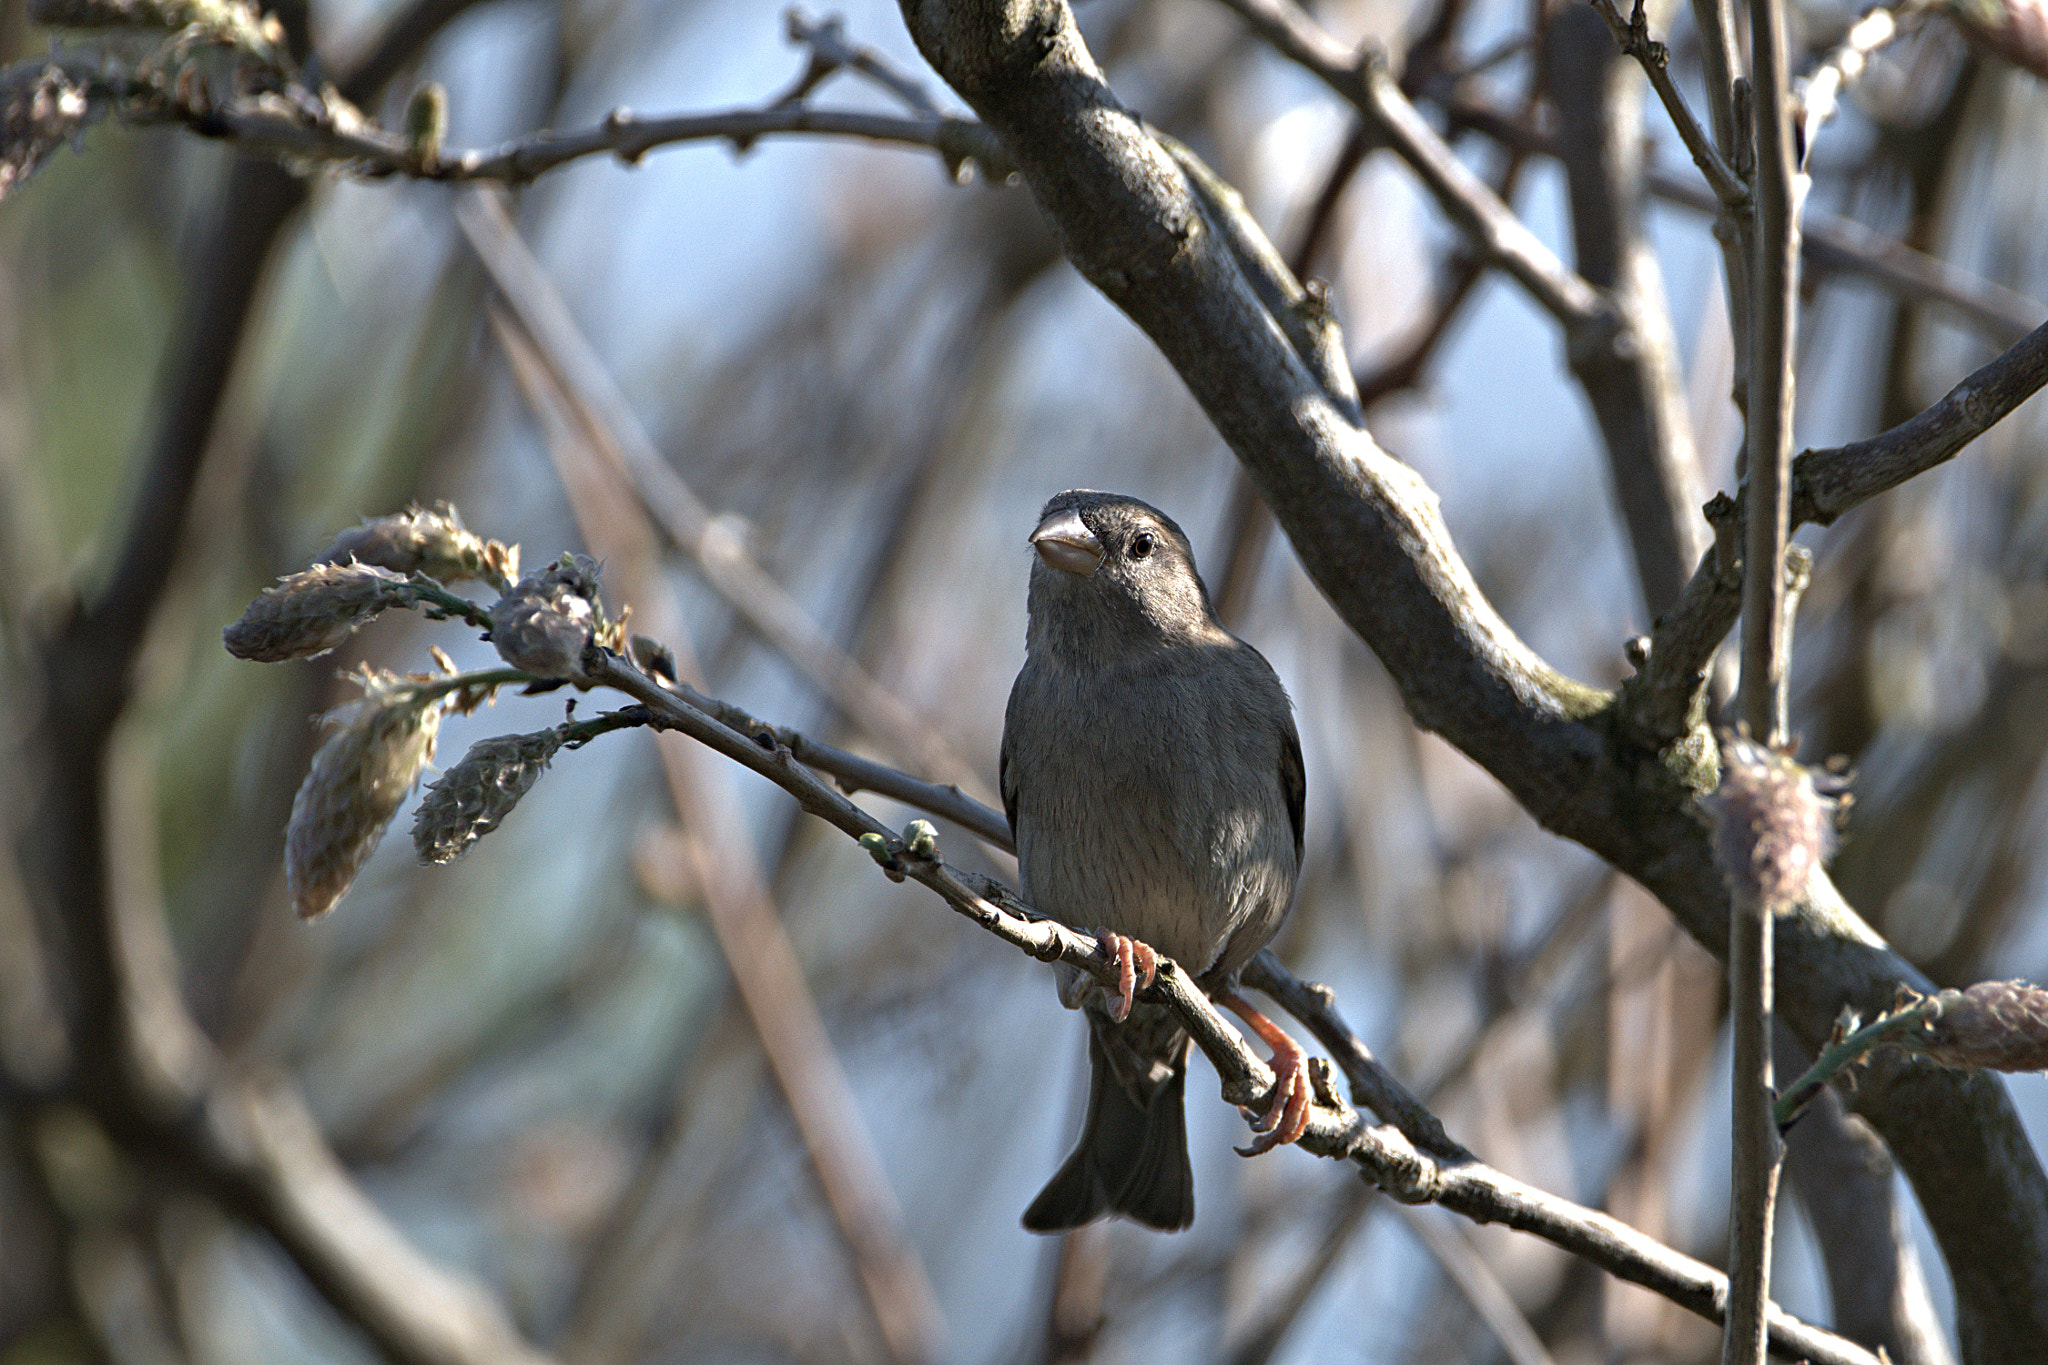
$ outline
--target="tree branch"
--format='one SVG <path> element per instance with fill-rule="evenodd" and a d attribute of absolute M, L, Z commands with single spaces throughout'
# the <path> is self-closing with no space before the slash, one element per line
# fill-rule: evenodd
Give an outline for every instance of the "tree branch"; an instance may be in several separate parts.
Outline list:
<path fill-rule="evenodd" d="M 1941 399 L 1908 420 L 1876 436 L 1839 447 L 1804 450 L 1792 468 L 1791 515 L 1797 523 L 1832 524 L 1843 512 L 1947 461 L 2048 384 L 2048 322 L 1961 381 Z"/>
<path fill-rule="evenodd" d="M 1784 562 L 1788 542 L 1800 213 L 1803 189 L 1791 123 L 1786 22 L 1782 0 L 1750 0 L 1756 137 L 1748 362 L 1747 491 L 1742 608 L 1740 713 L 1758 744 L 1775 751 L 1785 736 L 1789 609 Z M 1762 1365 L 1765 1352 L 1764 1316 L 1769 1294 L 1776 1194 L 1783 1148 L 1773 1116 L 1773 925 L 1783 903 L 1731 866 L 1730 1009 L 1733 1017 L 1730 1301 L 1722 1354 L 1723 1365 Z"/>
<path fill-rule="evenodd" d="M 1617 507 L 1628 535 L 1648 620 L 1654 621 L 1674 607 L 1710 536 L 1698 510 L 1702 497 L 1690 416 L 1656 256 L 1644 236 L 1642 88 L 1635 65 L 1617 51 L 1594 14 L 1582 5 L 1564 6 L 1545 29 L 1543 82 L 1558 119 L 1557 151 L 1567 174 L 1576 269 L 1607 298 L 1619 321 L 1613 342 L 1574 358 L 1574 368 L 1601 429 Z"/>

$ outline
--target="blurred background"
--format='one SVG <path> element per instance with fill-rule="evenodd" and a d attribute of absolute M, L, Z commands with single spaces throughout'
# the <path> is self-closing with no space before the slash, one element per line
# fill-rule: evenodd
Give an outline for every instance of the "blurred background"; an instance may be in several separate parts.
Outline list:
<path fill-rule="evenodd" d="M 567 548 L 607 555 L 607 598 L 669 637 L 710 692 L 819 738 L 991 793 L 1004 700 L 1022 656 L 1026 537 L 1042 500 L 1071 485 L 1132 491 L 1179 519 L 1236 629 L 1271 659 L 1295 697 L 1310 776 L 1307 868 L 1280 957 L 1335 988 L 1352 1024 L 1485 1160 L 1717 1263 L 1725 1240 L 1726 1061 L 1720 969 L 1643 892 L 1537 828 L 1482 771 L 1411 725 L 1387 676 L 1240 500 L 1233 460 L 1148 343 L 1067 267 L 1023 189 L 956 179 L 928 152 L 788 137 L 578 163 L 496 203 L 448 186 L 261 172 L 187 131 L 99 126 L 0 206 L 0 854 L 0 1044 L 21 1075 L 46 1045 L 30 873 L 42 633 L 110 575 L 148 457 L 207 364 L 227 366 L 195 497 L 107 764 L 106 832 L 118 895 L 163 918 L 187 1009 L 236 1075 L 290 1076 L 351 1176 L 421 1252 L 490 1286 L 524 1336 L 568 1363 L 735 1361 L 1042 1360 L 1494 1362 L 1510 1313 L 1561 1363 L 1717 1360 L 1711 1328 L 1534 1240 L 1373 1199 L 1351 1172 L 1291 1150 L 1241 1161 L 1242 1124 L 1198 1062 L 1189 1105 L 1201 1214 L 1174 1238 L 1112 1225 L 1044 1241 L 1016 1221 L 1078 1126 L 1083 1038 L 1044 967 L 993 940 L 738 769 L 628 731 L 565 754 L 499 832 L 449 868 L 415 866 L 405 814 L 333 915 L 302 926 L 283 892 L 282 829 L 345 667 L 427 668 L 432 644 L 473 668 L 494 657 L 461 626 L 387 616 L 326 659 L 265 667 L 229 659 L 218 634 L 256 592 L 362 517 L 442 498 L 536 564 Z M 1599 441 L 1553 325 L 1511 282 L 1465 269 L 1455 231 L 1384 151 L 1336 181 L 1349 113 L 1206 0 L 1083 0 L 1076 10 L 1119 95 L 1231 178 L 1281 249 L 1330 284 L 1379 438 L 1437 489 L 1461 550 L 1506 618 L 1560 670 L 1604 687 L 1626 676 L 1621 644 L 1649 627 Z M 1860 912 L 1941 984 L 2048 974 L 2048 405 L 2037 398 L 1953 463 L 1815 533 L 1816 572 L 1798 624 L 1794 720 L 1809 758 L 1847 755 L 1859 775 L 1837 879 Z M 1835 444 L 1900 421 L 2048 314 L 2048 86 L 1930 10 L 1878 56 L 1813 151 L 1813 208 L 1949 263 L 1950 292 L 1903 288 L 1835 258 L 1808 269 L 1797 440 Z M 381 1354 L 267 1235 L 80 1108 L 7 1106 L 0 1156 L 0 1362 L 362 1362 Z M 777 10 L 751 0 L 486 0 L 452 5 L 362 98 L 391 127 L 419 81 L 446 85 L 454 147 L 594 124 L 613 106 L 672 113 L 770 103 L 806 66 Z M 1540 2 L 1345 3 L 1317 7 L 1334 33 L 1385 43 L 1433 119 L 1452 106 L 1543 130 Z M 1729 489 L 1739 433 L 1720 257 L 1701 212 L 1659 199 L 1646 214 L 1685 373 L 1702 490 Z M 757 561 L 894 702 L 829 683 L 751 625 L 716 566 Z M 735 991 L 732 926 L 689 847 L 754 870 L 801 969 L 765 998 Z M 652 449 L 715 518 L 689 554 L 601 495 L 607 449 Z M 1455 145 L 1569 261 L 1568 207 L 1556 162 L 1467 130 Z M 353 69 L 403 11 L 380 0 L 323 0 L 286 18 L 336 72 Z M 529 246 L 582 354 L 498 298 L 457 209 L 488 242 Z M 1796 1182 L 1780 1227 L 1779 1300 L 1823 1323 L 1831 1305 Z M 479 739 L 559 722 L 559 695 L 506 698 L 442 729 L 443 768 Z M 844 5 L 845 33 L 931 85 L 892 4 Z M 1792 12 L 1806 66 L 1843 37 L 1857 10 L 1814 2 Z M 233 271 L 253 282 L 240 337 L 192 321 Z M 815 1011 L 819 1050 L 793 1079 L 760 1038 Z M 1689 13 L 1651 10 L 1689 92 L 1698 66 Z M 811 97 L 821 106 L 894 110 L 891 96 L 845 73 Z M 1651 164 L 1698 184 L 1660 109 L 1648 109 Z M 0 42 L 11 61 L 49 42 L 6 0 Z M 1005 877 L 1013 864 L 948 826 L 947 857 Z M 2048 1081 L 2008 1080 L 2036 1138 L 2048 1136 Z M 827 1096 L 850 1097 L 795 1122 L 790 1086 Z M 878 1284 L 856 1224 L 896 1247 Z M 1939 1255 L 1921 1247 L 1937 1310 L 1949 1312 Z M 819 1159 L 864 1193 L 827 1199 Z M 878 1327 L 877 1295 L 912 1326 Z M 912 811 L 859 797 L 895 826 Z"/>

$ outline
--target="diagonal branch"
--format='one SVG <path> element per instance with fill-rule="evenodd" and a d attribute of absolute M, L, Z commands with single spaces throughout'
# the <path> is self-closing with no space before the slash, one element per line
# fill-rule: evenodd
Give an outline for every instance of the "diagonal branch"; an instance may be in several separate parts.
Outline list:
<path fill-rule="evenodd" d="M 1463 1154 L 1431 1155 L 1393 1127 L 1368 1127 L 1331 1089 L 1324 1071 L 1307 1133 L 1299 1144 L 1315 1155 L 1356 1163 L 1372 1181 L 1405 1203 L 1435 1202 L 1476 1221 L 1497 1222 L 1536 1235 L 1716 1321 L 1726 1278 L 1610 1217 L 1525 1185 Z M 592 680 L 626 693 L 645 706 L 657 728 L 674 728 L 785 789 L 803 809 L 873 848 L 885 871 L 919 881 L 981 927 L 1040 960 L 1066 962 L 1107 985 L 1115 981 L 1118 966 L 1093 937 L 1042 917 L 991 879 L 959 871 L 930 853 L 918 854 L 895 833 L 810 772 L 787 748 L 736 732 L 616 656 L 600 653 L 585 659 Z M 1218 1070 L 1224 1101 L 1246 1105 L 1271 1089 L 1274 1076 L 1232 1024 L 1170 959 L 1161 959 L 1159 980 L 1147 997 L 1167 1006 Z M 1876 1365 L 1876 1357 L 1853 1344 L 1772 1309 L 1772 1341 L 1786 1352 L 1830 1365 Z M 1361 1042 L 1350 1037 L 1344 1051 L 1369 1057 Z M 1282 980 L 1269 962 L 1267 980 Z"/>
<path fill-rule="evenodd" d="M 1290 0 L 1221 0 L 1282 54 L 1306 68 L 1359 111 L 1382 140 L 1413 169 L 1438 203 L 1489 260 L 1518 281 L 1543 309 L 1567 329 L 1569 347 L 1576 349 L 1612 324 L 1598 290 L 1568 269 L 1464 163 L 1418 113 L 1376 49 L 1356 54 L 1339 43 Z"/>
<path fill-rule="evenodd" d="M 2048 384 L 2048 322 L 2044 324 L 1958 383 L 1941 399 L 1913 417 L 1876 436 L 1839 447 L 1804 450 L 1792 468 L 1791 513 L 1796 523 L 1829 524 L 1854 506 L 1944 463 Z"/>
<path fill-rule="evenodd" d="M 1750 191 L 1723 158 L 1691 112 L 1668 70 L 1668 50 L 1649 36 L 1643 0 L 1635 0 L 1631 15 L 1625 20 L 1612 0 L 1592 0 L 1593 7 L 1605 22 L 1623 51 L 1640 64 L 1694 161 L 1723 205 L 1736 212 L 1748 209 Z"/>

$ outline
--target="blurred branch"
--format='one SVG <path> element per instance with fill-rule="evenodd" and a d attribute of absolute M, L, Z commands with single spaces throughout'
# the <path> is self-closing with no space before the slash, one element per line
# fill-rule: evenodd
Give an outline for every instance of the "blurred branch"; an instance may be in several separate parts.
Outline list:
<path fill-rule="evenodd" d="M 797 1130 L 891 1360 L 907 1365 L 937 1359 L 945 1336 L 944 1320 L 920 1258 L 903 1231 L 901 1214 L 838 1054 L 734 805 L 700 751 L 665 743 L 658 750 L 680 831 L 686 873 L 703 898 L 707 919 Z M 655 561 L 656 530 L 623 465 L 617 434 L 570 383 L 556 358 L 503 312 L 493 311 L 499 338 L 515 375 L 542 417 L 552 409 L 575 439 L 548 443 L 586 544 L 617 566 L 618 585 L 655 632 L 681 643 L 683 619 Z"/>
<path fill-rule="evenodd" d="M 1458 1229 L 1445 1225 L 1421 1209 L 1404 1205 L 1400 1210 L 1410 1228 L 1466 1300 L 1499 1345 L 1511 1365 L 1556 1365 L 1536 1332 L 1493 1271 Z"/>
<path fill-rule="evenodd" d="M 726 520 L 713 514 L 658 450 L 512 222 L 501 199 L 479 191 L 458 201 L 456 218 L 500 294 L 507 300 L 565 398 L 595 436 L 594 449 L 612 466 L 672 543 L 692 557 L 702 577 L 766 642 L 812 681 L 842 715 L 900 759 L 955 782 L 979 787 L 976 770 L 942 739 L 938 727 L 887 689 L 813 621 L 799 602 L 756 560 Z"/>
<path fill-rule="evenodd" d="M 1642 749 L 1613 723 L 1613 697 L 1562 678 L 1520 640 L 1481 594 L 1447 534 L 1432 490 L 1338 413 L 1268 316 L 1223 243 L 1184 228 L 1201 214 L 1171 162 L 1108 88 L 1062 0 L 954 0 L 904 8 L 921 53 L 1004 142 L 1076 268 L 1149 336 L 1245 466 L 1332 608 L 1381 658 L 1414 719 L 1480 763 L 1546 828 L 1584 844 L 1655 893 L 1694 937 L 1718 954 L 1727 951 L 1730 900 L 1693 804 L 1712 781 L 1711 738 L 1700 728 L 1679 745 Z M 1917 1061 L 1874 1074 L 1861 1103 L 1913 1179 L 1929 1182 L 1929 1214 L 1952 1267 L 2001 1266 L 2002 1274 L 1957 1273 L 1958 1300 L 1981 1339 L 2021 1350 L 2048 1331 L 2048 1183 L 2008 1096 L 1995 1081 L 1954 1075 Z M 1824 875 L 1814 875 L 1797 905 L 1777 922 L 1781 1010 L 1802 1038 L 1817 1043 L 1843 1003 L 1872 1009 L 1921 976 L 1862 923 Z M 1326 39 L 1317 51 L 1348 71 L 1348 54 Z"/>
<path fill-rule="evenodd" d="M 1609 1217 L 1523 1184 L 1468 1157 L 1429 1156 L 1392 1127 L 1367 1127 L 1330 1087 L 1327 1063 L 1316 1060 L 1317 1100 L 1300 1146 L 1317 1155 L 1354 1162 L 1379 1186 L 1405 1203 L 1436 1202 L 1478 1222 L 1498 1222 L 1530 1232 L 1712 1320 L 1716 1317 L 1726 1278 Z M 676 729 L 788 791 L 802 808 L 862 842 L 890 875 L 917 879 L 985 930 L 1042 961 L 1064 961 L 1107 985 L 1115 983 L 1118 967 L 1093 936 L 1040 916 L 994 880 L 954 869 L 917 840 L 899 836 L 815 776 L 781 745 L 771 747 L 726 726 L 624 661 L 601 651 L 585 657 L 592 679 L 630 695 L 655 716 L 655 726 Z M 1272 1088 L 1273 1073 L 1184 971 L 1162 957 L 1157 984 L 1143 997 L 1166 1006 L 1217 1068 L 1227 1103 L 1249 1105 Z M 1773 1309 L 1772 1340 L 1788 1353 L 1804 1355 L 1821 1365 L 1877 1365 L 1874 1355 Z M 1344 1051 L 1369 1058 L 1363 1043 L 1351 1038 Z"/>
<path fill-rule="evenodd" d="M 1339 43 L 1291 0 L 1220 0 L 1284 55 L 1309 70 L 1368 119 L 1376 134 L 1413 169 L 1442 209 L 1470 237 L 1477 250 L 1523 285 L 1537 303 L 1566 329 L 1568 350 L 1594 344 L 1592 333 L 1614 325 L 1597 289 L 1569 270 L 1463 162 L 1418 113 L 1387 68 L 1384 55 L 1375 49 L 1356 54 Z"/>
<path fill-rule="evenodd" d="M 185 1010 L 160 903 L 113 894 L 119 858 L 137 855 L 110 838 L 109 751 L 133 689 L 133 666 L 157 608 L 175 578 L 181 534 L 273 247 L 306 195 L 306 187 L 275 166 L 239 160 L 231 170 L 215 221 L 194 254 L 192 280 L 167 348 L 161 411 L 110 572 L 95 595 L 72 606 L 42 645 L 44 711 L 33 739 L 45 777 L 34 841 L 40 858 L 35 884 L 75 1068 L 62 1087 L 88 1101 L 118 1140 L 166 1157 L 279 1242 L 319 1292 L 392 1359 L 412 1365 L 539 1361 L 486 1290 L 423 1259 L 349 1180 L 290 1090 L 264 1090 L 220 1074 L 218 1059 Z M 373 49 L 389 61 L 424 41 L 463 6 L 438 2 L 402 12 L 388 33 L 406 36 Z M 365 68 L 341 78 L 365 93 L 382 73 Z M 302 27 L 295 7 L 286 33 Z"/>
<path fill-rule="evenodd" d="M 1898 36 L 1928 8 L 1925 0 L 1908 0 L 1894 7 L 1874 6 L 1852 25 L 1842 41 L 1824 57 L 1812 73 L 1793 83 L 1792 97 L 1796 104 L 1797 164 L 1803 168 L 1823 125 L 1836 113 L 1840 95 L 1855 84 L 1867 70 L 1871 56 Z"/>
<path fill-rule="evenodd" d="M 450 1275 L 425 1258 L 362 1192 L 335 1157 L 295 1090 L 219 1083 L 206 1094 L 194 1123 L 182 1129 L 193 1149 L 189 1157 L 225 1206 L 273 1234 L 321 1293 L 358 1324 L 382 1352 L 409 1365 L 544 1365 L 548 1358 L 524 1343 L 494 1297 L 474 1281 Z"/>
<path fill-rule="evenodd" d="M 1828 1271 L 1835 1329 L 1849 1338 L 1885 1351 L 1893 1365 L 1955 1365 L 1900 1205 L 1895 1167 L 1882 1143 L 1863 1121 L 1847 1113 L 1837 1095 L 1824 1091 L 1787 1135 L 1787 1166 Z M 1781 1029 L 1776 1038 L 1779 1066 L 1789 1074 L 1800 1069 L 1806 1059 Z"/>
<path fill-rule="evenodd" d="M 1377 1203 L 1377 1191 L 1361 1182 L 1340 1191 L 1316 1248 L 1265 1312 L 1249 1326 L 1234 1347 L 1226 1345 L 1228 1365 L 1266 1365 L 1277 1353 L 1287 1335 L 1342 1257 Z"/>
<path fill-rule="evenodd" d="M 1566 172 L 1576 268 L 1602 293 L 1617 317 L 1617 331 L 1608 344 L 1572 356 L 1572 364 L 1601 430 L 1614 498 L 1628 536 L 1647 619 L 1653 621 L 1673 608 L 1709 540 L 1701 517 L 1698 458 L 1657 258 L 1645 235 L 1643 93 L 1637 66 L 1617 50 L 1599 19 L 1584 5 L 1562 7 L 1546 27 L 1541 82 L 1558 117 L 1557 152 Z"/>

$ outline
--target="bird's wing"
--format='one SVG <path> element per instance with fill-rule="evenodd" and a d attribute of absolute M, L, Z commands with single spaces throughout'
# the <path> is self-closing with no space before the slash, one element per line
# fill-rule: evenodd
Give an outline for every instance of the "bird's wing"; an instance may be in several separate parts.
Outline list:
<path fill-rule="evenodd" d="M 1297 731 L 1290 716 L 1286 719 L 1280 763 L 1280 781 L 1292 828 L 1297 869 L 1302 859 L 1304 844 L 1306 780 L 1303 755 Z"/>
<path fill-rule="evenodd" d="M 999 753 L 998 784 L 1006 816 L 1014 842 L 1017 830 L 1018 793 L 1011 774 L 1010 765 L 1013 725 L 1011 716 L 1007 714 Z M 1014 711 L 1016 690 L 1013 685 L 1010 710 Z"/>

